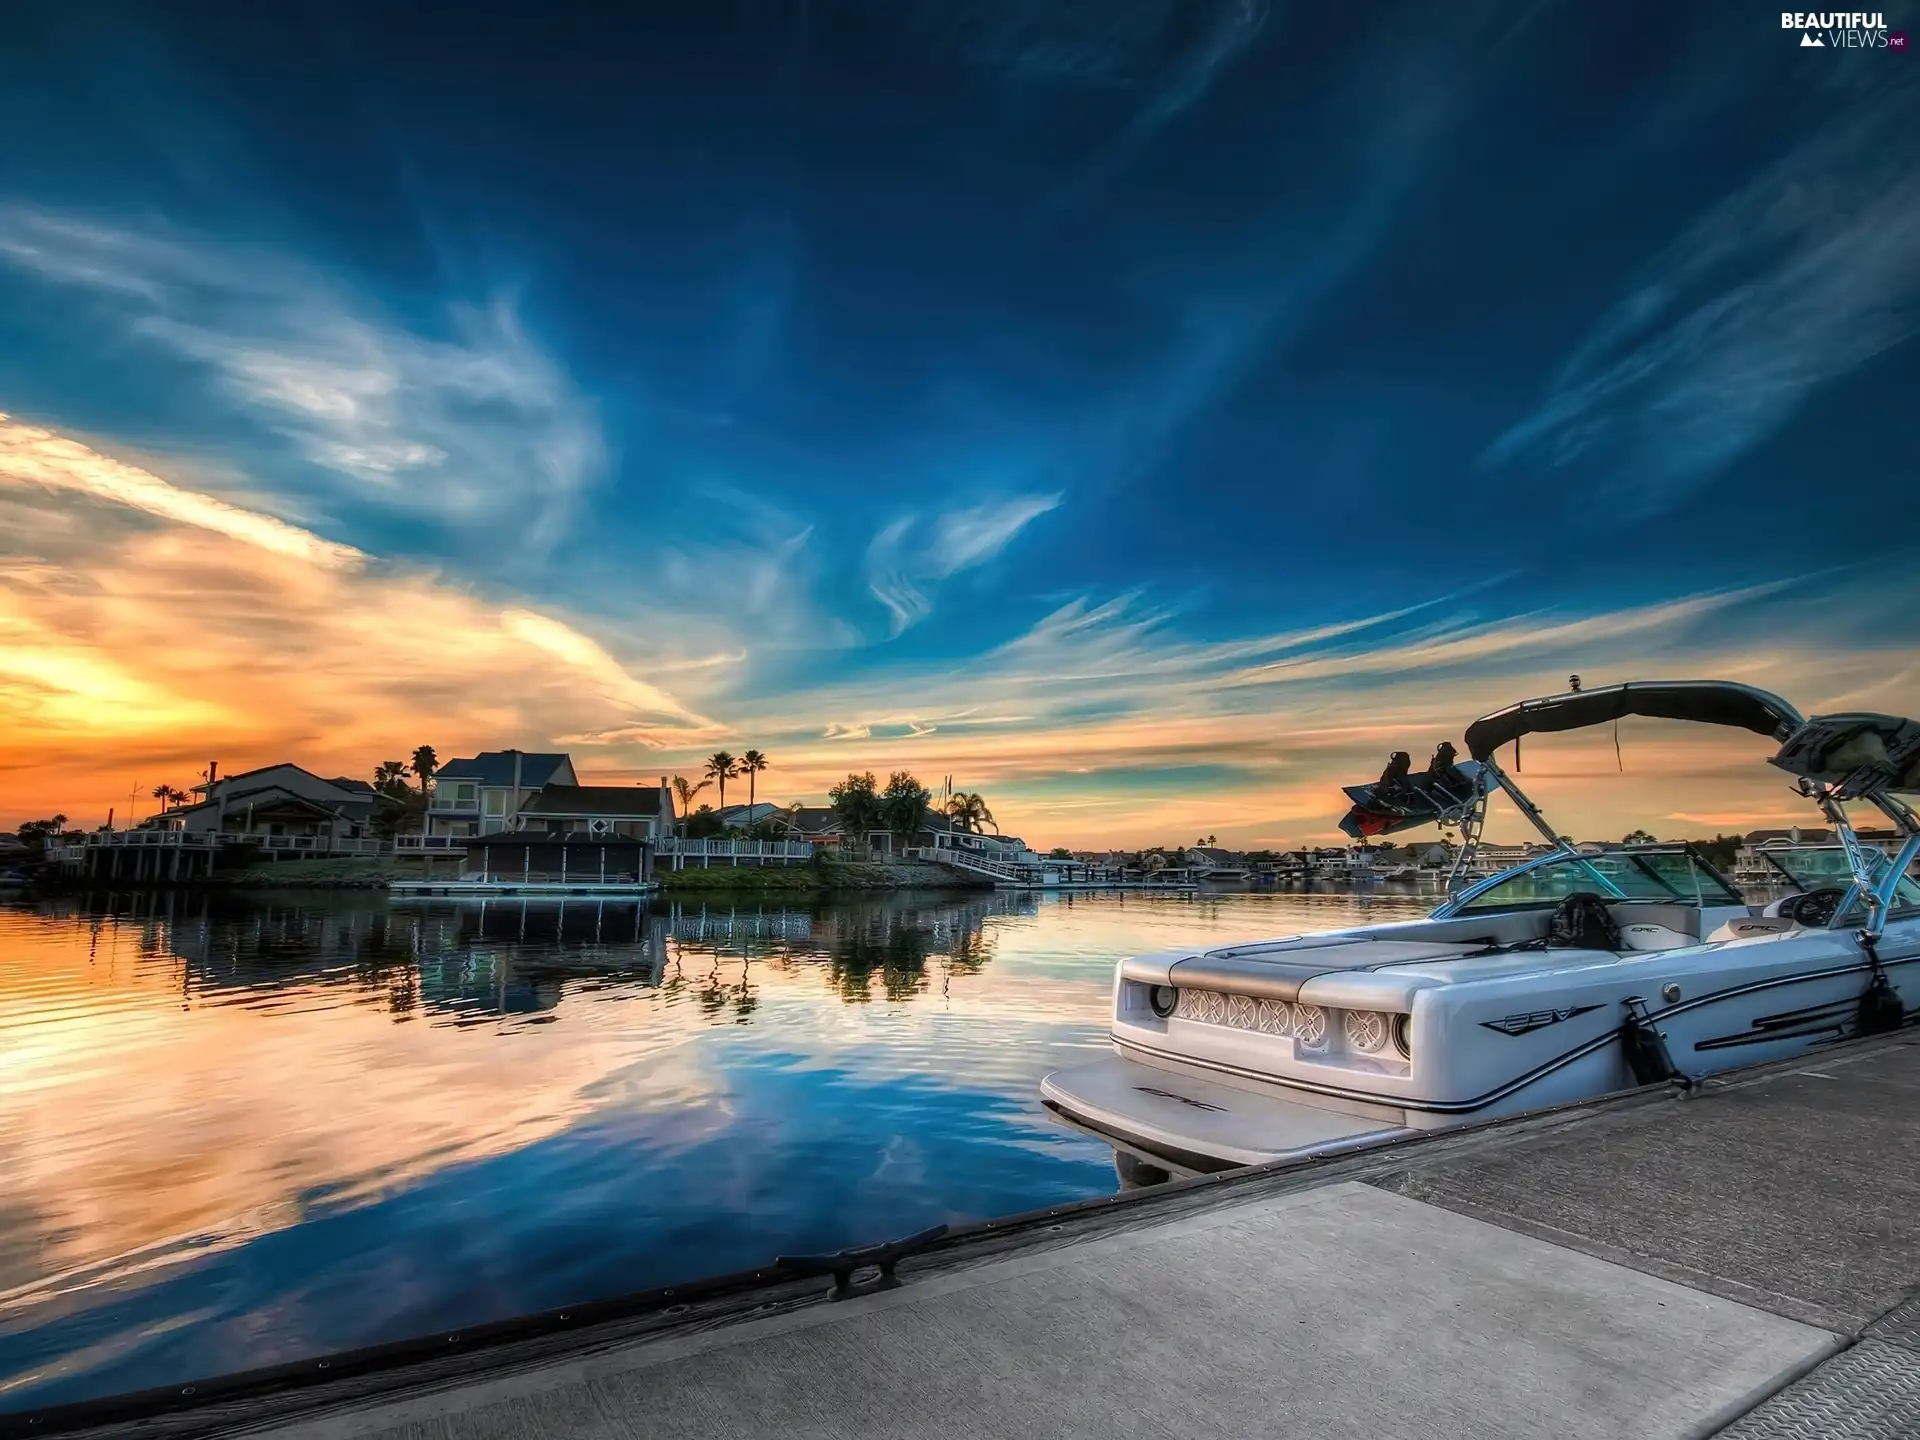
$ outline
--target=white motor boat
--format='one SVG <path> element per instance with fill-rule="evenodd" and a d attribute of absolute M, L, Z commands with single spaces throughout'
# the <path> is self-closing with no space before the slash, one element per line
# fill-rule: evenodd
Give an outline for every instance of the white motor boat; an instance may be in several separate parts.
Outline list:
<path fill-rule="evenodd" d="M 1636 683 L 1527 701 L 1476 721 L 1465 734 L 1471 758 L 1454 766 L 1449 745 L 1425 775 L 1410 775 L 1402 754 L 1376 787 L 1355 787 L 1349 830 L 1371 835 L 1429 822 L 1459 829 L 1460 845 L 1444 901 L 1427 918 L 1233 945 L 1165 951 L 1123 960 L 1113 978 L 1112 1057 L 1047 1075 L 1041 1091 L 1057 1115 L 1110 1141 L 1122 1155 L 1180 1172 L 1199 1172 L 1354 1149 L 1412 1134 L 1663 1082 L 1686 1088 L 1710 1074 L 1901 1026 L 1920 1008 L 1920 889 L 1906 873 L 1920 850 L 1920 823 L 1898 792 L 1920 791 L 1920 723 L 1869 713 L 1804 718 L 1783 699 L 1738 683 L 1700 681 Z M 1650 844 L 1584 855 L 1561 840 L 1494 755 L 1529 734 L 1571 730 L 1637 715 L 1741 727 L 1781 743 L 1774 759 L 1835 831 L 1839 844 L 1771 852 L 1785 898 L 1754 904 L 1689 844 Z M 1490 799 L 1503 791 L 1552 848 L 1483 880 L 1469 880 Z M 1893 857 L 1858 841 L 1845 807 L 1874 805 L 1903 837 Z"/>

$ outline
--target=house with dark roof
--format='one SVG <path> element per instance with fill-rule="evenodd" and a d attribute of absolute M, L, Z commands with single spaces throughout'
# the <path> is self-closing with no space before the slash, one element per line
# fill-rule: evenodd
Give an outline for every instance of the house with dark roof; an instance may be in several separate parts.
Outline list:
<path fill-rule="evenodd" d="M 429 836 L 466 837 L 511 830 L 525 802 L 546 785 L 578 786 L 578 781 L 569 754 L 504 750 L 449 761 L 436 772 L 432 798 L 425 815 L 424 833 Z"/>
<path fill-rule="evenodd" d="M 224 776 L 193 788 L 204 797 L 197 803 L 165 812 L 157 820 L 167 828 L 193 833 L 277 839 L 352 840 L 367 838 L 378 798 L 371 783 L 344 777 L 323 778 L 293 763 L 282 763 Z"/>
<path fill-rule="evenodd" d="M 675 822 L 674 800 L 664 776 L 658 786 L 626 786 L 546 784 L 519 806 L 515 829 L 519 833 L 658 841 L 670 835 Z"/>
<path fill-rule="evenodd" d="M 728 830 L 743 830 L 763 821 L 773 818 L 780 813 L 780 807 L 772 802 L 757 802 L 750 804 L 730 804 L 719 808 L 712 812 L 721 825 Z"/>
<path fill-rule="evenodd" d="M 870 853 L 892 853 L 893 835 L 883 827 L 877 827 L 862 835 L 848 836 L 836 811 L 830 806 L 811 806 L 796 804 L 775 812 L 770 818 L 781 826 L 788 838 L 807 841 L 832 853 L 849 848 L 857 850 L 863 847 Z"/>

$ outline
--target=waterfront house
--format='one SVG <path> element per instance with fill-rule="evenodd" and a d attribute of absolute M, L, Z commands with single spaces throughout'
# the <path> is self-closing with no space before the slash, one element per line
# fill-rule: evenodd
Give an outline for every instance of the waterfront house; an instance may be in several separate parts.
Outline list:
<path fill-rule="evenodd" d="M 1184 855 L 1187 868 L 1199 877 L 1220 876 L 1242 877 L 1247 873 L 1247 866 L 1243 857 L 1225 849 L 1208 846 L 1196 846 L 1187 848 Z"/>
<path fill-rule="evenodd" d="M 468 837 L 513 830 L 523 805 L 537 792 L 547 785 L 578 786 L 578 779 L 568 754 L 505 750 L 452 760 L 439 768 L 424 823 L 426 836 Z"/>
<path fill-rule="evenodd" d="M 520 804 L 512 831 L 557 836 L 571 835 L 656 841 L 669 837 L 675 823 L 674 800 L 664 776 L 658 785 L 629 786 L 546 784 Z"/>
<path fill-rule="evenodd" d="M 1766 861 L 1765 854 L 1768 850 L 1810 845 L 1827 845 L 1835 843 L 1834 833 L 1826 827 L 1797 827 L 1757 829 L 1745 835 L 1736 850 L 1731 878 L 1739 885 L 1765 887 L 1783 884 L 1781 872 Z"/>
<path fill-rule="evenodd" d="M 876 827 L 862 835 L 848 836 L 836 811 L 830 806 L 811 806 L 796 804 L 784 810 L 777 811 L 770 817 L 780 825 L 788 838 L 807 841 L 831 854 L 850 854 L 860 851 L 870 854 L 888 855 L 892 853 L 894 838 L 884 827 Z"/>
<path fill-rule="evenodd" d="M 839 850 L 846 838 L 837 813 L 829 806 L 809 806 L 796 803 L 774 817 L 789 837 L 808 841 L 831 852 Z"/>
<path fill-rule="evenodd" d="M 193 788 L 204 797 L 198 803 L 165 812 L 156 819 L 162 827 L 189 833 L 310 841 L 321 849 L 332 842 L 366 839 L 379 798 L 370 783 L 345 777 L 323 778 L 293 763 L 280 763 L 222 777 Z"/>

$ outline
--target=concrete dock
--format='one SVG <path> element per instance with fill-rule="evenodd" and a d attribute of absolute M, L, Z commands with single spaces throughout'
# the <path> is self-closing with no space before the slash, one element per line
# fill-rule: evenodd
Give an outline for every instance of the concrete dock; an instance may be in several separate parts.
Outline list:
<path fill-rule="evenodd" d="M 84 1433 L 155 1436 L 246 1434 L 288 1440 L 486 1440 L 553 1435 L 598 1440 L 763 1437 L 1169 1437 L 1459 1437 L 1726 1437 L 1739 1440 L 1920 1434 L 1920 1033 L 1908 1031 L 1711 1083 L 1685 1100 L 1647 1091 L 1325 1162 L 1182 1182 L 971 1233 L 901 1263 L 902 1287 L 836 1303 L 823 1299 L 824 1281 L 793 1282 L 563 1336 Z"/>

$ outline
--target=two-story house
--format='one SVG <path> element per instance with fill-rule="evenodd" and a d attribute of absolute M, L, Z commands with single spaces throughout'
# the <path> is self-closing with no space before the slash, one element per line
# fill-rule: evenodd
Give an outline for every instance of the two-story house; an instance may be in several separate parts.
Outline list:
<path fill-rule="evenodd" d="M 515 829 L 518 816 L 528 800 L 546 785 L 577 786 L 579 782 L 568 754 L 505 750 L 449 761 L 436 772 L 433 795 L 425 816 L 424 833 L 428 836 L 470 837 Z"/>

